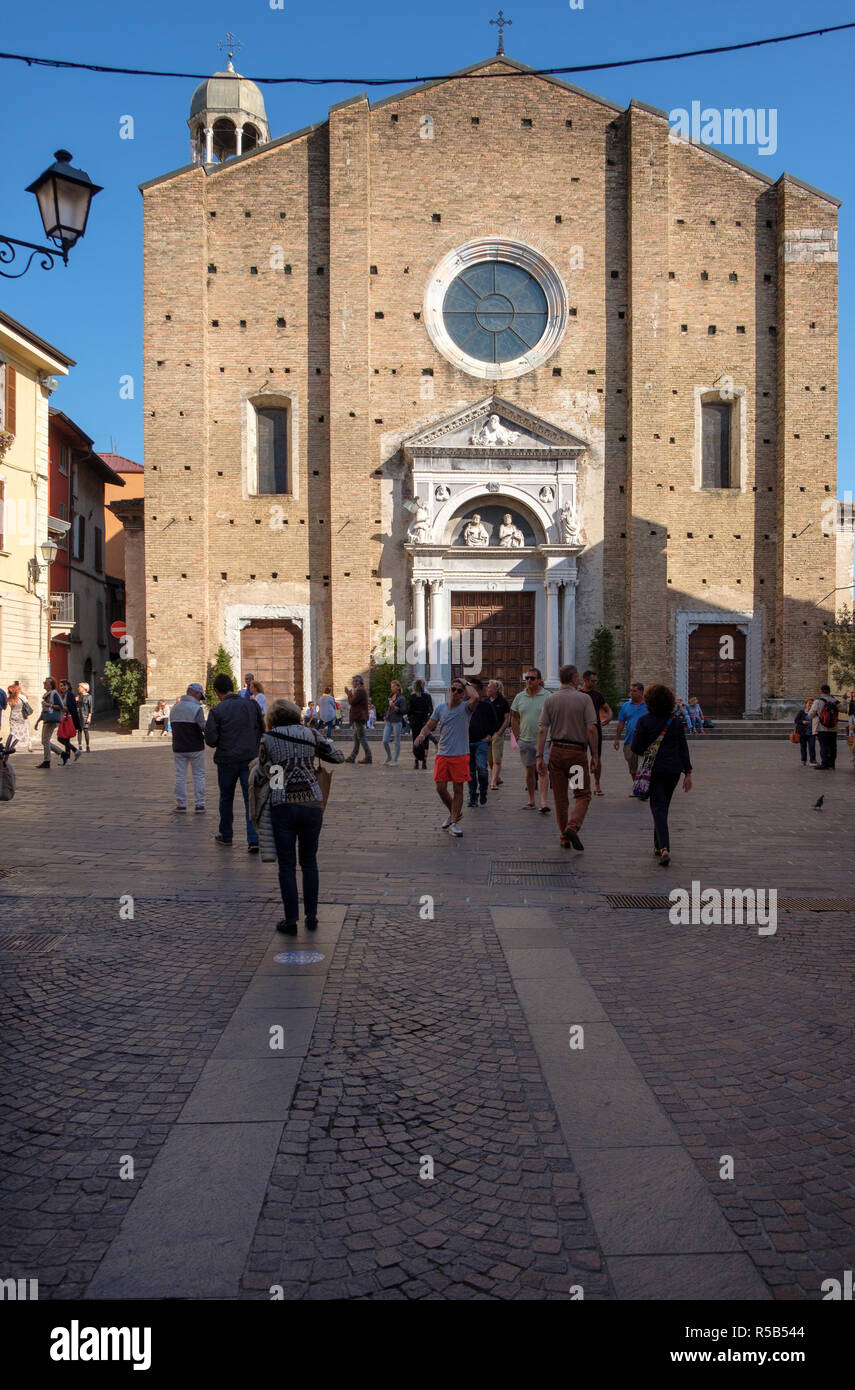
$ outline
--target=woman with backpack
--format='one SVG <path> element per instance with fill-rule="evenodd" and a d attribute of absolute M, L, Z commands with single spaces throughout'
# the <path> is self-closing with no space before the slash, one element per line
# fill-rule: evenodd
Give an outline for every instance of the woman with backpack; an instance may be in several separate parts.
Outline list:
<path fill-rule="evenodd" d="M 317 930 L 319 886 L 317 851 L 324 815 L 324 797 L 315 763 L 316 757 L 331 763 L 343 763 L 345 755 L 322 734 L 302 723 L 300 709 L 292 701 L 277 699 L 270 704 L 266 716 L 267 731 L 263 734 L 259 748 L 258 773 L 268 779 L 270 815 L 278 865 L 280 888 L 285 916 L 276 924 L 276 931 L 295 936 L 298 930 L 299 904 L 296 871 L 297 854 L 302 874 L 304 921 L 308 930 Z"/>
<path fill-rule="evenodd" d="M 676 698 L 673 691 L 662 684 L 653 684 L 644 691 L 647 713 L 636 722 L 631 743 L 631 751 L 639 756 L 650 753 L 652 765 L 650 770 L 649 799 L 654 827 L 654 854 L 663 868 L 670 864 L 670 844 L 668 815 L 671 799 L 682 774 L 684 791 L 689 792 L 692 786 L 692 765 L 683 721 L 675 715 Z"/>
<path fill-rule="evenodd" d="M 49 769 L 51 765 L 51 750 L 65 761 L 65 750 L 52 741 L 52 737 L 66 712 L 57 690 L 57 683 L 51 676 L 44 680 L 44 692 L 41 712 L 35 722 L 35 729 L 42 722 L 42 741 L 44 760 L 36 766 Z"/>

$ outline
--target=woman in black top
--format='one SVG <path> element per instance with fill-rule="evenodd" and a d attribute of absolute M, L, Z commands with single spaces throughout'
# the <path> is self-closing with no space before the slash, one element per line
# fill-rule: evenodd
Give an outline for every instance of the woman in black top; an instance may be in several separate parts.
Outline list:
<path fill-rule="evenodd" d="M 664 868 L 670 861 L 670 844 L 668 822 L 668 811 L 672 796 L 682 773 L 684 777 L 684 791 L 690 791 L 692 786 L 692 768 L 683 721 L 674 715 L 676 700 L 672 690 L 662 684 L 653 684 L 644 691 L 644 699 L 648 711 L 636 724 L 631 745 L 632 752 L 642 756 L 665 729 L 664 735 L 651 772 L 649 801 L 654 824 L 654 853 Z"/>
<path fill-rule="evenodd" d="M 415 741 L 433 711 L 433 702 L 431 696 L 425 690 L 425 682 L 418 678 L 414 683 L 413 692 L 409 697 L 407 712 L 413 741 L 414 763 L 415 770 L 427 767 L 427 754 L 428 740 L 417 746 Z"/>

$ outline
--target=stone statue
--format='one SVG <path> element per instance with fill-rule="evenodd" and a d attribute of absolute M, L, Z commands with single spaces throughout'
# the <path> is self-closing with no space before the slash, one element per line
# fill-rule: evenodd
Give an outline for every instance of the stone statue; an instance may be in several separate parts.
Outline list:
<path fill-rule="evenodd" d="M 583 544 L 582 530 L 574 506 L 569 502 L 565 502 L 560 510 L 560 521 L 562 540 L 564 544 Z"/>
<path fill-rule="evenodd" d="M 418 500 L 409 530 L 409 539 L 413 542 L 419 544 L 427 542 L 430 528 L 429 510 L 423 501 Z"/>
<path fill-rule="evenodd" d="M 464 529 L 463 536 L 464 542 L 467 547 L 487 547 L 489 543 L 489 535 L 480 518 L 480 514 L 474 514 L 471 520 Z"/>
<path fill-rule="evenodd" d="M 478 446 L 507 446 L 519 440 L 520 436 L 518 432 L 509 429 L 501 424 L 498 414 L 492 414 L 485 423 L 471 435 L 470 444 Z"/>
<path fill-rule="evenodd" d="M 525 540 L 522 530 L 514 524 L 511 514 L 507 513 L 503 517 L 503 522 L 499 529 L 499 545 L 504 548 L 520 548 L 524 546 Z"/>
<path fill-rule="evenodd" d="M 436 486 L 434 495 L 436 501 L 441 502 L 448 501 L 451 495 L 450 490 L 446 484 L 442 483 Z"/>
<path fill-rule="evenodd" d="M 554 489 L 548 485 L 544 485 L 539 492 L 539 499 L 546 505 L 551 505 L 554 500 Z"/>

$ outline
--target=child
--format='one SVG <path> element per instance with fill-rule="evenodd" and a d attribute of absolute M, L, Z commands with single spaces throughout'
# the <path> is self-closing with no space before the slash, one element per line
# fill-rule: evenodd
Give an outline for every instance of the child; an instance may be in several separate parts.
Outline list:
<path fill-rule="evenodd" d="M 696 696 L 690 696 L 686 713 L 688 720 L 691 733 L 704 733 L 703 726 L 704 716 Z"/>
<path fill-rule="evenodd" d="M 687 729 L 689 721 L 686 708 L 681 697 L 676 697 L 675 715 L 683 724 Z"/>

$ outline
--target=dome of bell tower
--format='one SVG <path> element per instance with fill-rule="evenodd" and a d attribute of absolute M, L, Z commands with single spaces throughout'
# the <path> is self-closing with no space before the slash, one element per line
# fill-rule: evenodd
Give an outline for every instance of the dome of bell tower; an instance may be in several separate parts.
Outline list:
<path fill-rule="evenodd" d="M 232 62 L 234 41 L 231 35 L 227 69 L 215 73 L 197 86 L 192 98 L 188 123 L 191 136 L 192 161 L 205 163 L 220 162 L 248 152 L 269 141 L 270 137 L 263 95 L 256 84 L 235 70 Z"/>

